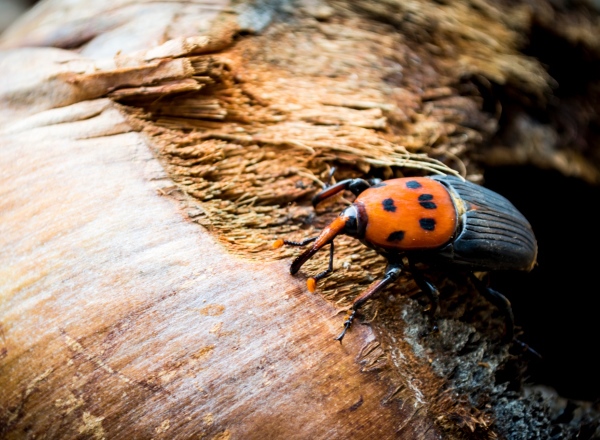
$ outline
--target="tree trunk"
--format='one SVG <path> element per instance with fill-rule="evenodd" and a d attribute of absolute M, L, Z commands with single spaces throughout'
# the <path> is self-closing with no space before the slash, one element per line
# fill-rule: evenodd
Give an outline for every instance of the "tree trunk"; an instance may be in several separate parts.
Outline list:
<path fill-rule="evenodd" d="M 110 3 L 42 1 L 2 36 L 0 59 L 0 191 L 0 438 L 272 438 L 541 439 L 597 427 L 598 414 L 587 407 L 580 419 L 560 420 L 561 399 L 524 386 L 524 366 L 532 351 L 500 342 L 505 323 L 494 307 L 478 296 L 464 273 L 429 272 L 443 293 L 436 334 L 410 273 L 367 304 L 341 344 L 335 341 L 352 300 L 383 272 L 385 260 L 349 237 L 338 241 L 334 274 L 320 281 L 316 295 L 306 290 L 306 277 L 328 267 L 328 252 L 316 255 L 295 278 L 288 273 L 296 248 L 271 249 L 276 238 L 299 240 L 313 235 L 338 214 L 347 201 L 340 197 L 314 212 L 309 200 L 335 170 L 333 179 L 449 173 L 482 183 L 482 168 L 491 163 L 532 164 L 556 169 L 596 184 L 600 167 L 594 151 L 569 148 L 558 125 L 533 123 L 530 114 L 553 98 L 553 79 L 538 61 L 520 52 L 532 24 L 564 23 L 564 41 L 574 38 L 568 29 L 584 29 L 576 39 L 600 57 L 600 39 L 593 21 L 570 22 L 578 13 L 559 13 L 546 3 L 503 6 L 492 2 L 286 2 L 190 3 L 114 2 Z M 519 108 L 503 126 L 505 101 Z M 578 121 L 590 121 L 598 114 L 580 109 Z"/>

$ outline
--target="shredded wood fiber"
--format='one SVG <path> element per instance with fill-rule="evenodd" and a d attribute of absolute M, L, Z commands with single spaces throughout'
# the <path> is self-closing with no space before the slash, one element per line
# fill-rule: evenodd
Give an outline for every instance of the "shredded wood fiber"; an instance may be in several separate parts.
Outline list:
<path fill-rule="evenodd" d="M 187 77 L 150 88 L 123 91 L 117 98 L 128 108 L 137 124 L 156 141 L 157 154 L 184 197 L 190 218 L 211 231 L 231 252 L 254 260 L 291 259 L 301 251 L 287 246 L 273 251 L 271 245 L 276 238 L 297 240 L 316 235 L 352 198 L 345 193 L 312 209 L 310 198 L 325 185 L 332 167 L 336 168 L 334 179 L 371 176 L 385 178 L 436 173 L 453 173 L 474 181 L 480 178 L 478 165 L 470 160 L 472 152 L 496 132 L 498 114 L 486 113 L 478 86 L 468 78 L 478 77 L 480 82 L 510 83 L 536 97 L 547 93 L 549 79 L 539 63 L 518 53 L 522 29 L 528 25 L 527 10 L 515 8 L 509 15 L 489 3 L 476 2 L 480 8 L 469 8 L 457 2 L 446 5 L 417 2 L 384 2 L 383 8 L 398 7 L 397 14 L 381 20 L 381 10 L 370 2 L 333 2 L 339 13 L 324 24 L 308 17 L 273 24 L 261 35 L 238 39 L 233 47 L 207 55 L 187 56 L 193 72 Z M 340 308 L 348 306 L 356 295 L 384 272 L 385 260 L 348 236 L 336 239 L 335 272 L 319 282 L 318 291 Z M 489 435 L 490 413 L 457 400 L 458 393 L 449 388 L 434 408 L 441 426 Z M 363 310 L 366 322 L 376 315 L 390 328 L 398 324 L 397 316 L 406 306 L 401 298 L 379 310 L 378 302 L 368 303 Z M 329 253 L 325 249 L 303 265 L 303 274 L 315 274 L 327 267 Z M 411 278 L 402 278 L 392 289 L 409 297 L 419 291 Z M 382 352 L 375 348 L 366 369 L 382 368 Z M 411 372 L 399 364 L 405 379 L 398 379 L 399 394 Z M 377 19 L 370 20 L 350 12 L 355 7 Z M 424 43 L 413 46 L 404 39 L 408 33 Z M 456 345 L 451 330 L 444 329 L 449 339 L 447 345 Z M 426 394 L 439 397 L 439 389 L 430 389 Z M 442 381 L 434 381 L 431 387 L 443 389 Z M 440 22 L 442 17 L 454 17 L 456 21 Z M 388 347 L 398 347 L 399 341 L 387 342 Z"/>
<path fill-rule="evenodd" d="M 265 35 L 239 40 L 234 47 L 220 53 L 187 57 L 194 73 L 177 85 L 172 81 L 155 96 L 144 87 L 137 96 L 131 89 L 121 97 L 140 126 L 152 137 L 168 173 L 188 199 L 190 217 L 213 233 L 233 253 L 262 260 L 291 258 L 300 251 L 296 248 L 270 249 L 275 238 L 298 240 L 315 235 L 352 199 L 339 196 L 313 210 L 309 199 L 324 186 L 332 167 L 337 167 L 333 179 L 372 176 L 384 178 L 450 172 L 476 181 L 479 172 L 468 160 L 468 151 L 494 129 L 493 118 L 481 110 L 481 98 L 473 86 L 461 84 L 458 78 L 442 74 L 445 68 L 426 58 L 428 53 L 410 49 L 400 33 L 390 32 L 389 25 L 366 21 L 347 33 L 347 23 L 330 23 L 326 28 L 315 22 L 302 32 L 290 32 L 288 24 L 274 24 Z M 334 273 L 319 283 L 319 290 L 333 302 L 346 306 L 364 287 L 383 273 L 385 260 L 356 241 L 342 236 L 337 241 Z M 328 252 L 324 249 L 306 264 L 302 272 L 309 274 L 322 271 L 328 264 Z M 408 294 L 416 291 L 414 283 L 407 278 L 399 287 Z M 189 83 L 196 80 L 196 89 Z"/>

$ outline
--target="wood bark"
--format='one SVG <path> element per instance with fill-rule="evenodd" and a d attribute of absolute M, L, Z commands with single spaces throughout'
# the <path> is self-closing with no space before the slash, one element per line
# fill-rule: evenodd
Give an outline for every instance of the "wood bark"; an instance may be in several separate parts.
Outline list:
<path fill-rule="evenodd" d="M 552 79 L 539 62 L 518 52 L 532 20 L 548 21 L 554 12 L 548 4 L 505 6 L 484 2 L 307 2 L 114 3 L 66 2 L 44 0 L 1 37 L 0 134 L 0 438 L 238 438 L 399 438 L 414 439 L 545 438 L 551 431 L 568 433 L 597 416 L 592 411 L 572 425 L 555 421 L 557 395 L 540 404 L 535 391 L 523 391 L 524 350 L 500 343 L 503 321 L 460 274 L 431 273 L 444 292 L 439 334 L 428 334 L 431 325 L 409 274 L 371 303 L 340 345 L 335 340 L 353 297 L 382 273 L 383 259 L 352 240 L 342 240 L 334 275 L 320 283 L 317 295 L 307 292 L 304 276 L 327 264 L 326 254 L 314 259 L 299 278 L 288 275 L 289 262 L 296 250 L 272 250 L 270 244 L 278 237 L 303 238 L 320 229 L 346 201 L 337 199 L 316 217 L 308 200 L 335 166 L 339 178 L 361 174 L 385 177 L 445 172 L 482 182 L 482 167 L 487 162 L 536 163 L 596 181 L 599 169 L 586 153 L 565 148 L 551 124 L 538 129 L 556 136 L 552 153 L 496 137 L 500 115 L 486 108 L 483 89 L 497 87 L 522 93 L 528 100 L 544 102 L 552 95 Z M 597 50 L 592 22 L 579 39 Z M 497 143 L 489 152 L 483 143 L 492 139 Z"/>

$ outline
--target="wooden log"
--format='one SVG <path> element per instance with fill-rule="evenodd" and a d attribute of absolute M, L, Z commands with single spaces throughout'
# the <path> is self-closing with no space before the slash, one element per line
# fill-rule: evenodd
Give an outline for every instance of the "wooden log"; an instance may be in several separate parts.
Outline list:
<path fill-rule="evenodd" d="M 479 77 L 518 89 L 532 98 L 549 93 L 550 78 L 539 63 L 517 52 L 533 12 L 526 7 L 509 9 L 479 1 L 479 7 L 425 2 L 305 3 L 296 11 L 287 4 L 209 4 L 126 2 L 105 4 L 44 1 L 0 38 L 0 352 L 0 438 L 19 438 L 340 438 L 473 439 L 507 437 L 519 431 L 523 438 L 544 438 L 553 428 L 572 433 L 576 426 L 558 426 L 555 404 L 539 405 L 537 391 L 522 391 L 524 352 L 499 342 L 503 322 L 460 274 L 431 273 L 444 292 L 438 334 L 425 334 L 432 326 L 416 297 L 418 290 L 408 274 L 366 308 L 341 345 L 335 341 L 351 299 L 382 271 L 382 258 L 348 239 L 338 248 L 336 273 L 319 284 L 318 294 L 307 293 L 305 276 L 327 262 L 326 254 L 315 257 L 298 278 L 289 276 L 289 259 L 295 252 L 271 250 L 270 243 L 278 236 L 304 237 L 320 228 L 345 201 L 335 201 L 316 216 L 308 200 L 334 165 L 342 177 L 359 174 L 452 173 L 480 180 L 481 166 L 470 153 L 494 134 L 498 116 L 487 113 L 473 83 L 463 88 L 465 78 Z M 424 44 L 406 44 L 409 35 Z"/>

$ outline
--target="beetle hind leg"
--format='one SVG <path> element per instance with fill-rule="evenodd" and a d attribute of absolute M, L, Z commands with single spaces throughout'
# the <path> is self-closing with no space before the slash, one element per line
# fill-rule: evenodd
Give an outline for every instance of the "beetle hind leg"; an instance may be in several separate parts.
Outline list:
<path fill-rule="evenodd" d="M 350 314 L 344 323 L 344 329 L 335 339 L 341 342 L 352 323 L 359 309 L 371 298 L 382 290 L 388 285 L 397 280 L 401 273 L 403 268 L 401 263 L 396 262 L 394 263 L 389 263 L 386 269 L 384 278 L 371 284 L 362 294 L 355 299 L 352 305 Z"/>

